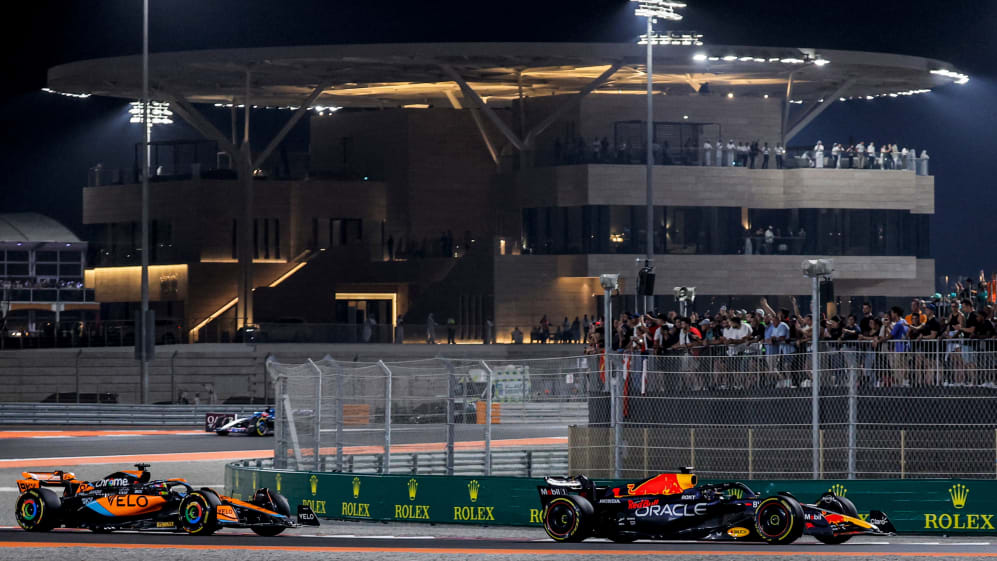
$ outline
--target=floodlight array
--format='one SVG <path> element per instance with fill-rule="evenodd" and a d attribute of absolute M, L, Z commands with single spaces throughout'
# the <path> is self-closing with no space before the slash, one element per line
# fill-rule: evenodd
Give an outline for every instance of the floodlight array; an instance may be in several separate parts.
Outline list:
<path fill-rule="evenodd" d="M 634 13 L 639 17 L 645 17 L 655 19 L 661 19 L 674 21 L 678 21 L 682 20 L 683 16 L 675 11 L 686 7 L 685 3 L 666 0 L 629 0 L 632 2 L 637 2 L 638 6 Z"/>
<path fill-rule="evenodd" d="M 172 116 L 173 112 L 169 110 L 169 102 L 150 101 L 149 106 L 149 119 L 151 125 L 162 125 L 173 124 Z M 130 103 L 129 113 L 131 114 L 130 123 L 143 123 L 145 110 L 144 102 L 140 101 L 135 101 Z"/>
<path fill-rule="evenodd" d="M 669 32 L 667 33 L 653 33 L 651 36 L 651 43 L 655 45 L 697 46 L 703 46 L 703 35 L 695 32 Z M 647 34 L 642 34 L 638 43 L 645 46 L 648 42 L 648 38 Z"/>

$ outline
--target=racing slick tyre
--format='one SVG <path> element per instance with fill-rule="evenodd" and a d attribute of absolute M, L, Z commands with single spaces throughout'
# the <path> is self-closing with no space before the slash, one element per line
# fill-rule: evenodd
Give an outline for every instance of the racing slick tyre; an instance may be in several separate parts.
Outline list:
<path fill-rule="evenodd" d="M 835 496 L 833 498 L 829 497 L 818 502 L 817 506 L 842 514 L 856 518 L 860 517 L 855 506 L 848 498 Z M 841 544 L 847 542 L 852 536 L 848 535 L 842 536 L 826 536 L 816 535 L 815 537 L 824 544 L 833 545 Z"/>
<path fill-rule="evenodd" d="M 261 417 L 256 421 L 253 434 L 263 437 L 268 435 L 270 431 L 266 419 Z"/>
<path fill-rule="evenodd" d="M 786 545 L 792 543 L 803 535 L 804 529 L 804 515 L 802 507 L 799 502 L 790 496 L 780 495 L 764 499 L 755 510 L 755 524 L 758 535 L 766 542 L 775 545 Z"/>
<path fill-rule="evenodd" d="M 548 503 L 544 513 L 544 528 L 549 537 L 558 542 L 580 542 L 589 536 L 591 531 L 591 523 L 594 516 L 594 509 L 591 503 L 583 497 L 571 495 L 554 498 Z"/>
<path fill-rule="evenodd" d="M 27 531 L 46 532 L 60 525 L 59 514 L 61 501 L 57 494 L 50 489 L 42 488 L 35 488 L 24 492 L 16 501 L 15 513 L 16 519 L 20 527 Z"/>
<path fill-rule="evenodd" d="M 216 509 L 220 504 L 219 498 L 213 492 L 195 491 L 189 494 L 181 501 L 178 511 L 180 526 L 187 533 L 193 535 L 210 535 L 218 529 L 217 524 Z"/>
<path fill-rule="evenodd" d="M 258 492 L 254 499 L 253 503 L 264 508 L 272 509 L 276 512 L 290 518 L 291 516 L 291 510 L 288 500 L 282 495 L 276 492 L 268 491 L 272 501 L 269 501 Z M 281 533 L 285 528 L 281 526 L 271 526 L 252 526 L 251 529 L 260 536 L 269 537 L 275 536 Z"/>

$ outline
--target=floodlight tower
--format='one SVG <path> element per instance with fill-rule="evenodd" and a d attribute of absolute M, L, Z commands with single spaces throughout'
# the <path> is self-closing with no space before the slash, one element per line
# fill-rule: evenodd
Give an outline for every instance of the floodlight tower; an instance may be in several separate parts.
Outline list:
<path fill-rule="evenodd" d="M 653 25 L 660 19 L 671 21 L 680 21 L 683 17 L 676 10 L 687 7 L 685 3 L 668 0 L 630 0 L 638 4 L 635 15 L 639 17 L 645 17 L 647 32 L 646 38 L 647 52 L 646 68 L 647 76 L 647 109 L 646 142 L 646 203 L 647 207 L 646 232 L 646 257 L 645 268 L 653 270 L 654 245 L 653 174 L 654 159 L 653 154 L 654 121 L 653 114 Z M 644 296 L 644 308 L 646 312 L 652 307 L 648 305 L 648 297 L 653 303 L 653 296 Z"/>

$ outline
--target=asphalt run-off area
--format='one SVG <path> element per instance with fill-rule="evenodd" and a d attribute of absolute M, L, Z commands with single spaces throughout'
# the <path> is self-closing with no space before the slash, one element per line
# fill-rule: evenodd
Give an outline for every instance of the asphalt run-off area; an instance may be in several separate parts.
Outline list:
<path fill-rule="evenodd" d="M 0 427 L 0 559 L 13 561 L 42 559 L 54 561 L 128 556 L 132 558 L 217 560 L 270 559 L 322 560 L 331 559 L 376 560 L 433 559 L 592 559 L 648 557 L 667 557 L 697 560 L 790 558 L 797 559 L 825 559 L 833 556 L 852 559 L 930 559 L 997 558 L 997 539 L 978 537 L 899 536 L 884 538 L 856 538 L 844 545 L 828 546 L 806 537 L 785 548 L 752 543 L 662 542 L 615 543 L 594 538 L 578 544 L 555 544 L 538 528 L 495 527 L 323 521 L 322 527 L 291 530 L 270 539 L 242 530 L 226 530 L 209 537 L 194 537 L 183 534 L 124 532 L 97 535 L 87 531 L 62 529 L 46 533 L 28 533 L 17 527 L 13 515 L 17 479 L 22 471 L 58 469 L 62 465 L 84 479 L 95 479 L 139 461 L 151 462 L 154 477 L 183 477 L 196 486 L 210 486 L 224 492 L 224 464 L 231 460 L 272 456 L 271 438 L 219 437 L 194 428 L 166 429 L 77 429 Z M 496 428 L 493 445 L 502 446 L 543 438 L 565 438 L 567 426 L 512 426 Z M 403 443 L 415 447 L 438 446 L 438 431 L 428 428 L 404 433 Z M 481 431 L 469 426 L 461 437 L 464 446 L 477 446 Z"/>

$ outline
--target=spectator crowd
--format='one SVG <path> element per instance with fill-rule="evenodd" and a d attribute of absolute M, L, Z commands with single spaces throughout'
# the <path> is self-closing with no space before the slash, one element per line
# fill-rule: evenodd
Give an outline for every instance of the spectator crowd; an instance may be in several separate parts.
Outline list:
<path fill-rule="evenodd" d="M 875 387 L 915 387 L 938 385 L 997 387 L 997 321 L 995 317 L 993 288 L 997 281 L 975 285 L 970 281 L 957 283 L 957 291 L 924 299 L 913 299 L 906 310 L 898 306 L 875 312 L 869 302 L 862 304 L 861 313 L 843 315 L 822 313 L 816 323 L 811 313 L 801 312 L 794 297 L 791 309 L 775 309 L 762 297 L 756 310 L 739 310 L 722 307 L 716 313 L 680 315 L 676 312 L 639 314 L 623 313 L 611 323 L 611 352 L 682 358 L 652 370 L 682 373 L 682 383 L 695 390 L 713 386 L 722 389 L 765 387 L 808 387 L 810 383 L 810 354 L 815 327 L 820 347 L 821 369 L 830 373 L 832 384 L 844 384 L 850 371 L 856 372 L 859 385 Z M 603 319 L 590 321 L 583 335 L 586 354 L 603 354 L 605 345 Z"/>
<path fill-rule="evenodd" d="M 690 137 L 679 146 L 672 146 L 668 140 L 655 141 L 651 146 L 654 165 L 691 165 L 761 169 L 795 167 L 853 169 L 908 170 L 927 176 L 929 156 L 927 150 L 921 150 L 920 156 L 915 148 L 900 147 L 895 143 L 884 143 L 877 146 L 874 141 L 851 143 L 834 143 L 827 147 L 819 140 L 812 149 L 793 149 L 790 154 L 782 144 L 761 141 L 705 140 L 699 145 Z M 628 143 L 624 138 L 612 144 L 606 136 L 593 138 L 590 143 L 581 137 L 570 139 L 556 138 L 553 145 L 553 161 L 554 165 L 577 164 L 646 164 L 647 153 L 643 143 Z"/>

